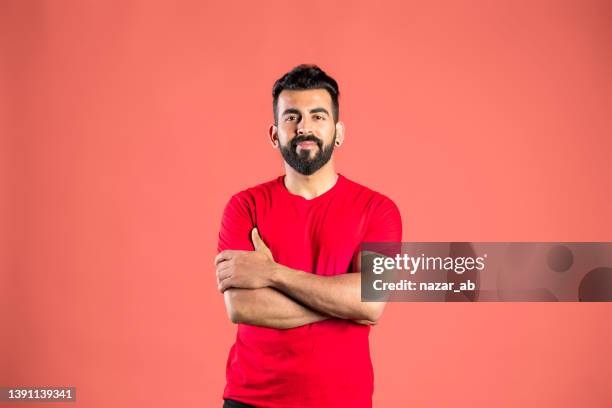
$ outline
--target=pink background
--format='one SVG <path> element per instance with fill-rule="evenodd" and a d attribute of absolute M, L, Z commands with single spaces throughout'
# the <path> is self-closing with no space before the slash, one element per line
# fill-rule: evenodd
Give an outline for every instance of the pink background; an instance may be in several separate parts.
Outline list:
<path fill-rule="evenodd" d="M 1 1 L 0 6 L 0 177 L 7 199 L 0 200 L 3 261 L 0 279 L 0 385 L 75 385 L 81 407 L 220 407 L 226 358 L 235 334 L 215 285 L 213 262 L 221 211 L 232 193 L 282 174 L 280 155 L 269 146 L 266 131 L 271 119 L 271 88 L 275 79 L 299 63 L 317 63 L 340 82 L 341 118 L 347 126 L 346 142 L 337 153 L 338 170 L 350 178 L 389 195 L 400 206 L 407 241 L 612 241 L 611 187 L 612 164 L 612 5 L 606 1 L 522 1 L 344 2 L 64 1 Z M 612 405 L 609 371 L 612 366 L 610 304 L 391 304 L 371 336 L 376 379 L 375 406 L 437 407 L 591 407 Z"/>

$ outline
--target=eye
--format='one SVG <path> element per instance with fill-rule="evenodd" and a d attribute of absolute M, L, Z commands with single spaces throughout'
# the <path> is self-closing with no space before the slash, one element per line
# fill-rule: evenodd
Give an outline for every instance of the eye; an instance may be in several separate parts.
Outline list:
<path fill-rule="evenodd" d="M 316 120 L 324 120 L 325 118 L 321 115 L 316 115 L 314 116 Z"/>
<path fill-rule="evenodd" d="M 295 120 L 296 116 L 297 115 L 288 115 L 285 120 L 288 121 L 290 121 Z"/>

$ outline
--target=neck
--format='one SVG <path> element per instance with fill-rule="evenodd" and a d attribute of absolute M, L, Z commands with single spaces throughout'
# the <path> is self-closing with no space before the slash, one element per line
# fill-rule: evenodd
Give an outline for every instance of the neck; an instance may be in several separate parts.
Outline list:
<path fill-rule="evenodd" d="M 311 175 L 304 175 L 296 171 L 285 162 L 285 167 L 286 175 L 284 181 L 285 186 L 290 193 L 301 196 L 306 199 L 311 199 L 321 195 L 329 190 L 336 184 L 338 177 L 333 165 L 333 160 L 331 160 L 317 171 Z"/>

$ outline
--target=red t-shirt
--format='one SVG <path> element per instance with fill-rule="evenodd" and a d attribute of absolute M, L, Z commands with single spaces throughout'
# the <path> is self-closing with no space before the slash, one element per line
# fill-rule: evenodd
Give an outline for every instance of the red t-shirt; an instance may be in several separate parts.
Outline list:
<path fill-rule="evenodd" d="M 402 228 L 400 214 L 396 206 L 389 198 L 339 175 L 336 184 L 324 194 L 309 200 L 289 192 L 284 185 L 284 176 L 240 192 L 231 198 L 224 211 L 219 236 L 218 250 L 254 250 L 250 237 L 252 227 L 257 226 L 261 237 L 270 249 L 276 262 L 294 269 L 325 276 L 336 275 L 354 271 L 353 260 L 358 255 L 360 242 L 401 242 Z M 333 318 L 291 329 L 277 329 L 239 324 L 235 343 L 230 351 L 227 363 L 227 383 L 223 397 L 258 406 L 290 408 L 371 407 L 373 390 L 373 372 L 370 358 L 368 336 L 370 327 L 342 319 Z"/>

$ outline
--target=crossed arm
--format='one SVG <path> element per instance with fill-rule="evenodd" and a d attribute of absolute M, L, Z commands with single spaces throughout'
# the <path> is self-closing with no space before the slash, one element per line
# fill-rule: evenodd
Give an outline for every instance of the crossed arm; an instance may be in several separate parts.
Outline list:
<path fill-rule="evenodd" d="M 225 302 L 229 317 L 234 323 L 246 323 L 261 326 L 279 328 L 291 328 L 331 318 L 338 318 L 350 320 L 360 324 L 375 324 L 382 313 L 385 302 L 360 302 L 361 273 L 350 273 L 334 276 L 320 276 L 289 268 L 275 262 L 270 252 L 254 228 L 252 235 L 255 251 L 222 251 L 215 259 L 218 287 L 224 294 Z"/>
<path fill-rule="evenodd" d="M 330 316 L 314 311 L 271 287 L 254 289 L 232 288 L 225 290 L 224 295 L 225 303 L 228 316 L 233 323 L 247 323 L 252 325 L 282 329 L 293 328 L 328 319 Z"/>

